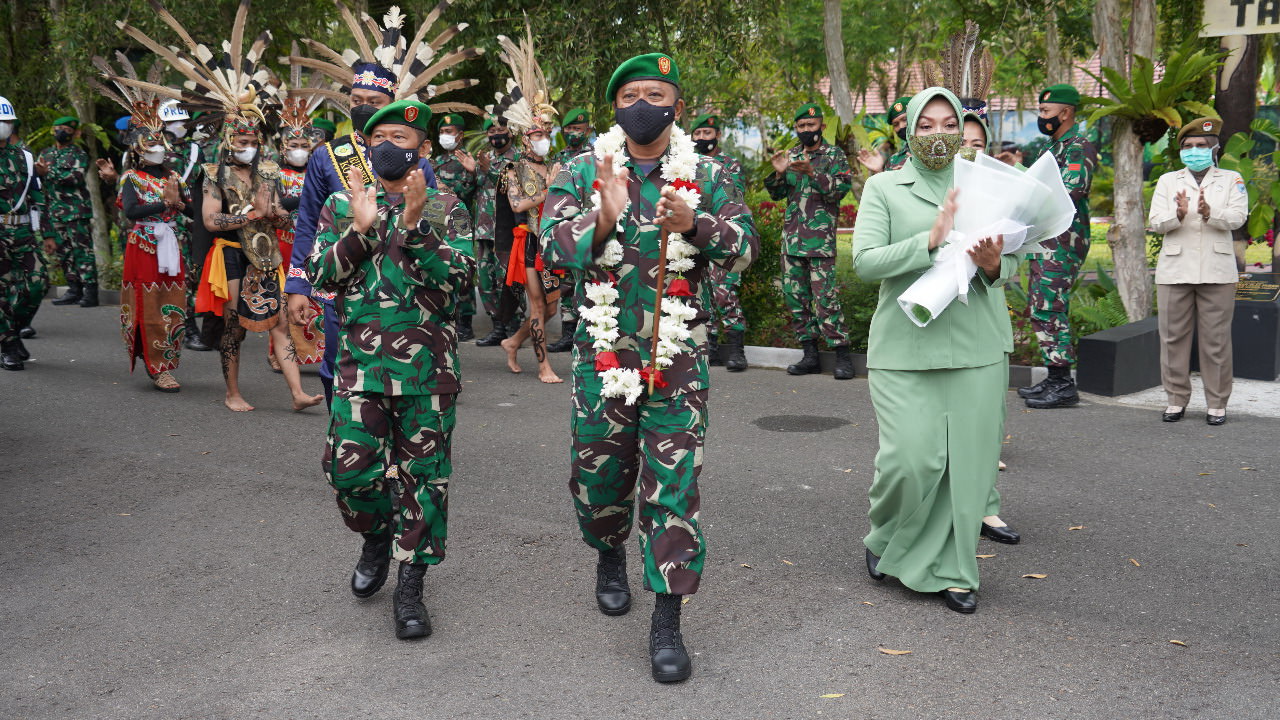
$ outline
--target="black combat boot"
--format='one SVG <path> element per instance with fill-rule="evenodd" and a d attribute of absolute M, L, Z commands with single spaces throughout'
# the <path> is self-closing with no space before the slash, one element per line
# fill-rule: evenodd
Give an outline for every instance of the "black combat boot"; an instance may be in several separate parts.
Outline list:
<path fill-rule="evenodd" d="M 600 611 L 608 616 L 618 616 L 626 614 L 631 608 L 631 596 L 626 569 L 625 546 L 619 546 L 607 551 L 600 551 L 597 566 L 597 574 L 596 597 Z"/>
<path fill-rule="evenodd" d="M 802 342 L 802 346 L 804 355 L 800 362 L 787 367 L 787 373 L 796 376 L 816 373 L 820 372 L 820 364 L 816 342 L 811 340 Z"/>
<path fill-rule="evenodd" d="M 552 353 L 566 352 L 572 349 L 578 323 L 577 319 L 562 322 L 561 334 L 557 341 L 547 346 L 547 352 Z"/>
<path fill-rule="evenodd" d="M 19 350 L 18 340 L 14 340 L 0 343 L 0 367 L 6 370 L 19 371 L 24 369 L 23 359 Z"/>
<path fill-rule="evenodd" d="M 36 337 L 37 333 L 35 329 L 29 325 L 20 325 L 20 329 L 18 335 L 20 339 L 31 339 Z"/>
<path fill-rule="evenodd" d="M 52 301 L 53 305 L 61 306 L 78 304 L 83 296 L 81 283 L 77 281 L 67 280 L 67 289 L 64 294 Z"/>
<path fill-rule="evenodd" d="M 506 326 L 496 318 L 492 318 L 493 328 L 489 334 L 477 340 L 475 344 L 481 347 L 489 347 L 498 345 L 508 337 L 507 333 Z"/>
<path fill-rule="evenodd" d="M 24 362 L 31 359 L 31 354 L 21 339 L 15 340 L 18 355 L 20 360 Z"/>
<path fill-rule="evenodd" d="M 472 324 L 473 320 L 472 316 L 468 315 L 458 317 L 456 329 L 457 339 L 458 342 L 465 342 L 475 339 L 475 335 Z"/>
<path fill-rule="evenodd" d="M 78 304 L 83 308 L 99 307 L 99 286 L 95 283 L 89 283 L 84 285 L 83 290 L 83 296 Z"/>
<path fill-rule="evenodd" d="M 744 330 L 726 330 L 725 339 L 725 345 L 728 350 L 728 357 L 724 365 L 728 371 L 735 372 L 745 371 L 748 366 L 744 348 Z"/>
<path fill-rule="evenodd" d="M 1039 396 L 1046 390 L 1049 380 L 1047 377 L 1038 383 L 1030 386 L 1018 388 L 1017 392 L 1018 396 L 1024 399 Z"/>
<path fill-rule="evenodd" d="M 708 366 L 723 366 L 724 364 L 720 351 L 720 346 L 718 342 L 718 335 L 713 331 L 708 334 Z"/>
<path fill-rule="evenodd" d="M 652 618 L 650 642 L 651 667 L 653 676 L 656 681 L 665 683 L 683 681 L 691 676 L 691 660 L 684 646 L 680 629 L 681 596 L 669 594 L 659 593 L 656 597 L 656 603 Z"/>
<path fill-rule="evenodd" d="M 188 349 L 195 351 L 209 351 L 213 349 L 204 343 L 194 315 L 188 315 L 185 324 L 185 332 L 183 346 Z"/>
<path fill-rule="evenodd" d="M 1069 368 L 1065 366 L 1051 366 L 1044 390 L 1041 394 L 1026 399 L 1025 403 L 1027 407 L 1035 409 L 1049 409 L 1073 406 L 1079 403 L 1079 398 L 1075 382 L 1070 376 Z"/>
<path fill-rule="evenodd" d="M 850 348 L 847 344 L 843 346 L 839 346 L 834 349 L 836 355 L 833 373 L 834 378 L 838 380 L 847 380 L 855 377 L 855 372 Z"/>
<path fill-rule="evenodd" d="M 387 533 L 363 533 L 364 542 L 359 560 L 352 574 L 350 584 L 353 595 L 361 599 L 370 597 L 382 587 L 389 574 L 391 534 Z"/>
<path fill-rule="evenodd" d="M 403 562 L 399 564 L 398 583 L 394 596 L 394 615 L 396 627 L 396 634 L 399 639 L 411 639 L 428 637 L 432 631 L 430 619 L 422 600 L 423 582 L 428 565 Z"/>

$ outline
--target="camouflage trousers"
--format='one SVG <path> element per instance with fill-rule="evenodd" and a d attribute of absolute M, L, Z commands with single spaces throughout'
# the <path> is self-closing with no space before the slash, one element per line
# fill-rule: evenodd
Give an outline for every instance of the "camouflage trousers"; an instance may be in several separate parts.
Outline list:
<path fill-rule="evenodd" d="M 576 323 L 579 317 L 578 306 L 580 302 L 575 295 L 579 284 L 574 272 L 570 271 L 562 278 L 560 288 L 561 292 L 560 299 L 560 305 L 561 319 L 563 324 Z"/>
<path fill-rule="evenodd" d="M 1051 253 L 1032 257 L 1028 260 L 1030 320 L 1038 341 L 1043 362 L 1047 366 L 1071 366 L 1076 361 L 1069 320 L 1070 294 L 1089 249 L 1089 241 L 1073 229 L 1058 237 Z"/>
<path fill-rule="evenodd" d="M 390 529 L 393 534 L 392 556 L 397 560 L 415 563 L 436 564 L 444 560 L 447 532 L 448 483 L 451 472 L 451 435 L 455 425 L 455 395 L 390 396 L 339 391 L 333 396 L 328 440 L 322 463 L 346 525 L 356 533 L 380 533 Z M 398 477 L 387 478 L 389 467 L 396 467 Z"/>
<path fill-rule="evenodd" d="M 849 345 L 849 336 L 840 301 L 835 257 L 804 257 L 783 254 L 781 258 L 782 266 L 782 291 L 785 303 L 792 316 L 792 328 L 799 342 L 814 341 L 824 336 L 830 347 Z"/>
<path fill-rule="evenodd" d="M 63 271 L 65 278 L 70 283 L 97 284 L 97 269 L 91 228 L 92 218 L 83 218 L 64 222 L 52 222 L 50 230 L 56 246 L 56 261 Z"/>
<path fill-rule="evenodd" d="M 712 298 L 708 310 L 712 317 L 709 326 L 709 333 L 714 335 L 717 328 L 727 330 L 746 331 L 746 322 L 739 298 L 739 289 L 741 282 L 741 273 L 728 273 L 720 266 L 712 264 L 708 267 L 707 276 L 712 289 Z"/>
<path fill-rule="evenodd" d="M 29 227 L 0 227 L 0 342 L 8 342 L 17 339 L 19 330 L 31 324 L 48 287 L 48 279 L 38 237 Z"/>
<path fill-rule="evenodd" d="M 691 594 L 697 591 L 707 549 L 700 527 L 700 498 L 698 487 L 707 418 L 707 390 L 627 404 L 622 399 L 600 397 L 601 381 L 591 369 L 574 376 L 572 428 L 573 440 L 570 487 L 582 536 L 586 543 L 600 550 L 621 546 L 631 534 L 638 497 L 640 505 L 639 532 L 646 588 L 658 593 Z"/>
<path fill-rule="evenodd" d="M 474 288 L 468 288 L 468 291 L 458 296 L 456 300 L 456 317 L 461 318 L 473 318 L 476 312 L 475 293 Z"/>
<path fill-rule="evenodd" d="M 493 239 L 477 239 L 475 243 L 477 255 L 477 281 L 481 302 L 486 314 L 491 318 L 497 319 L 499 313 L 500 294 L 503 288 L 506 271 L 506 266 L 499 262 Z"/>

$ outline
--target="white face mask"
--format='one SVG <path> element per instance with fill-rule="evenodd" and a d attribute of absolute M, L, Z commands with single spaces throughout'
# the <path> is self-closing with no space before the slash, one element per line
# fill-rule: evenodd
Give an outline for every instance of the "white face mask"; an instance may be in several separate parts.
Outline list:
<path fill-rule="evenodd" d="M 184 138 L 188 132 L 186 126 L 183 122 L 177 121 L 176 121 L 165 124 L 165 129 L 172 134 L 175 138 L 180 139 Z"/>
<path fill-rule="evenodd" d="M 551 145 L 550 139 L 543 139 L 533 140 L 532 147 L 533 152 L 540 157 L 544 158 L 548 155 Z"/>
<path fill-rule="evenodd" d="M 11 121 L 0 121 L 0 141 L 8 140 L 11 136 L 14 128 L 14 123 Z"/>
<path fill-rule="evenodd" d="M 166 152 L 164 146 L 151 146 L 146 149 L 142 156 L 144 161 L 154 165 L 162 163 L 166 157 Z"/>
<path fill-rule="evenodd" d="M 234 151 L 233 156 L 237 162 L 246 164 L 250 163 L 256 156 L 258 148 L 256 147 L 249 147 Z"/>
<path fill-rule="evenodd" d="M 305 166 L 312 151 L 304 149 L 288 149 L 285 154 L 286 159 L 292 166 Z"/>
<path fill-rule="evenodd" d="M 456 135 L 444 134 L 439 135 L 439 145 L 445 150 L 452 150 L 458 146 L 458 139 Z"/>

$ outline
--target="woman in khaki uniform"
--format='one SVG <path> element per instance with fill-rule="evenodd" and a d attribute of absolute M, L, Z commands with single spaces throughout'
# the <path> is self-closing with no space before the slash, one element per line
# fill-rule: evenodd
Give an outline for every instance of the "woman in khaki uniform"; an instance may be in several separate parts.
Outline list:
<path fill-rule="evenodd" d="M 1155 276 L 1161 345 L 1161 373 L 1168 404 L 1162 418 L 1166 423 L 1181 420 L 1191 396 L 1189 365 L 1193 329 L 1198 331 L 1200 368 L 1208 410 L 1205 421 L 1212 426 L 1225 424 L 1226 406 L 1233 385 L 1231 333 L 1235 288 L 1238 277 L 1231 232 L 1244 224 L 1248 215 L 1248 195 L 1240 174 L 1215 167 L 1221 121 L 1215 118 L 1200 118 L 1183 127 L 1176 138 L 1185 168 L 1159 177 L 1152 201 L 1149 222 L 1154 231 L 1165 234 Z"/>
<path fill-rule="evenodd" d="M 873 176 L 865 186 L 854 236 L 854 268 L 866 280 L 881 280 L 878 306 L 871 322 L 868 354 L 869 384 L 879 426 L 879 448 L 870 499 L 870 532 L 866 538 L 868 572 L 877 581 L 890 574 L 915 591 L 941 594 L 953 611 L 975 612 L 978 569 L 975 555 L 980 528 L 995 482 L 1002 439 L 1012 335 L 1003 286 L 1016 271 L 1017 260 L 1002 254 L 1003 238 L 985 239 L 970 253 L 979 269 L 971 284 L 968 303 L 955 302 L 925 327 L 917 327 L 896 303 L 898 298 L 928 267 L 951 229 L 957 204 L 965 202 L 963 192 L 950 191 L 954 157 L 962 142 L 962 109 L 957 97 L 943 88 L 930 88 L 915 96 L 907 106 L 911 159 L 902 169 Z"/>

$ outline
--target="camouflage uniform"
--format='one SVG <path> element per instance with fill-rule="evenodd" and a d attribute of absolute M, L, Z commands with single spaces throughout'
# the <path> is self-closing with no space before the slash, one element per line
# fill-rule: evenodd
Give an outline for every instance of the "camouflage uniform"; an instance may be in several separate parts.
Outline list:
<path fill-rule="evenodd" d="M 1096 148 L 1074 127 L 1048 147 L 1060 166 L 1063 181 L 1076 205 L 1076 215 L 1071 227 L 1062 235 L 1044 242 L 1045 254 L 1031 257 L 1029 261 L 1029 296 L 1031 307 L 1031 322 L 1037 338 L 1045 366 L 1070 367 L 1076 361 L 1069 323 L 1069 309 L 1070 293 L 1089 250 L 1090 238 L 1090 216 L 1089 199 L 1092 177 L 1097 161 Z"/>
<path fill-rule="evenodd" d="M 85 180 L 89 157 L 82 148 L 73 143 L 64 148 L 51 146 L 42 151 L 39 157 L 49 168 L 42 181 L 48 214 L 47 227 L 57 246 L 57 261 L 61 266 L 68 282 L 78 284 L 97 284 L 97 270 L 91 228 L 92 206 Z"/>
<path fill-rule="evenodd" d="M 909 146 L 904 142 L 901 148 L 897 150 L 894 154 L 887 159 L 885 167 L 885 171 L 897 170 L 902 168 L 906 164 L 910 157 Z"/>
<path fill-rule="evenodd" d="M 196 256 L 192 246 L 193 234 L 192 219 L 181 213 L 174 217 L 174 229 L 183 263 L 183 267 L 187 269 L 186 282 L 187 317 L 195 319 L 195 298 L 201 275 L 199 271 L 202 267 L 204 258 Z M 166 163 L 170 169 L 174 171 L 188 188 L 197 188 L 199 179 L 203 171 L 202 162 L 203 158 L 200 145 L 193 141 L 178 141 L 171 144 L 166 156 Z"/>
<path fill-rule="evenodd" d="M 474 207 L 476 248 L 475 252 L 478 268 L 478 285 L 482 304 L 486 313 L 496 322 L 499 315 L 499 299 L 504 283 L 506 268 L 500 263 L 496 253 L 495 238 L 497 193 L 504 169 L 520 158 L 513 141 L 499 153 L 487 151 L 491 158 L 490 168 L 487 172 L 476 171 L 476 186 Z"/>
<path fill-rule="evenodd" d="M 745 331 L 747 326 L 739 298 L 739 289 L 741 282 L 741 274 L 736 272 L 727 272 L 722 267 L 712 264 L 708 269 L 707 297 L 703 300 L 712 315 L 711 331 L 714 335 L 718 329 Z M 741 162 L 722 151 L 708 157 L 721 164 L 726 172 L 730 175 L 739 194 L 745 196 L 745 177 Z"/>
<path fill-rule="evenodd" d="M 799 342 L 815 341 L 824 336 L 831 348 L 849 345 L 849 338 L 839 298 L 839 287 L 836 269 L 836 232 L 839 215 L 839 202 L 850 190 L 852 183 L 851 169 L 844 150 L 822 141 L 808 158 L 812 166 L 812 176 L 807 176 L 788 170 L 781 174 L 772 173 L 764 181 L 771 197 L 776 200 L 787 199 L 781 259 L 784 301 L 792 314 L 792 326 Z M 807 159 L 803 147 L 798 144 L 789 152 L 788 163 Z"/>
<path fill-rule="evenodd" d="M 350 228 L 350 191 L 336 192 L 327 199 L 319 216 L 315 245 L 306 267 L 311 284 L 324 291 L 335 293 L 341 333 L 328 442 L 322 463 L 348 528 L 359 533 L 379 533 L 394 529 L 393 558 L 417 564 L 436 564 L 444 559 L 447 531 L 447 490 L 451 471 L 450 444 L 455 422 L 455 401 L 460 385 L 455 328 L 455 297 L 469 289 L 475 264 L 471 254 L 471 221 L 464 205 L 450 194 L 428 189 L 423 217 L 431 227 L 429 235 L 401 227 L 402 203 L 393 206 L 380 186 L 377 196 L 379 216 L 372 235 L 361 235 Z M 387 483 L 388 455 L 398 469 L 398 502 L 393 502 Z"/>
<path fill-rule="evenodd" d="M 578 322 L 578 300 L 581 296 L 581 283 L 579 279 L 580 273 L 569 271 L 563 277 L 561 285 L 560 308 L 562 327 L 567 328 Z M 576 148 L 566 147 L 553 156 L 551 162 L 551 167 L 557 165 L 566 166 L 580 154 L 594 154 L 593 144 L 585 141 L 582 146 Z"/>
<path fill-rule="evenodd" d="M 11 144 L 0 146 L 0 216 L 0 267 L 0 342 L 7 343 L 17 340 L 19 329 L 30 325 L 47 290 L 48 282 L 40 246 L 40 224 L 45 202 L 40 183 L 33 169 L 34 160 L 26 150 Z M 14 206 L 26 190 L 20 206 Z"/>
<path fill-rule="evenodd" d="M 433 158 L 432 163 L 437 182 L 437 187 L 455 196 L 465 205 L 471 206 L 476 189 L 476 174 L 467 170 L 452 152 L 444 152 Z M 472 318 L 476 312 L 474 292 L 470 292 L 458 297 L 457 308 L 459 318 Z M 475 249 L 469 249 L 473 254 Z"/>
<path fill-rule="evenodd" d="M 731 180 L 718 163 L 700 157 L 696 178 L 703 194 L 690 242 L 700 249 L 694 269 L 684 275 L 690 284 L 697 315 L 688 326 L 693 335 L 663 374 L 666 385 L 629 406 L 624 399 L 601 397 L 602 381 L 595 368 L 596 353 L 586 323 L 580 324 L 575 335 L 573 378 L 572 453 L 570 487 L 584 541 L 603 551 L 621 545 L 631 532 L 636 496 L 641 497 L 640 532 L 646 587 L 658 593 L 685 594 L 696 592 L 706 551 L 699 523 L 700 498 L 697 486 L 707 419 L 708 368 L 705 350 L 709 315 L 700 301 L 709 263 L 721 264 L 731 271 L 745 270 L 758 250 L 758 240 L 750 213 Z M 662 185 L 660 162 L 642 179 L 633 161 L 628 161 L 630 206 L 624 223 L 623 260 L 616 272 L 619 338 L 614 345 L 621 368 L 641 369 L 650 361 L 654 288 L 658 260 L 659 228 L 652 221 Z M 597 264 L 593 242 L 597 213 L 590 208 L 595 168 L 593 156 L 581 156 L 562 169 L 549 191 L 542 228 L 543 256 L 547 265 L 579 271 L 584 283 L 605 281 L 610 275 Z"/>

